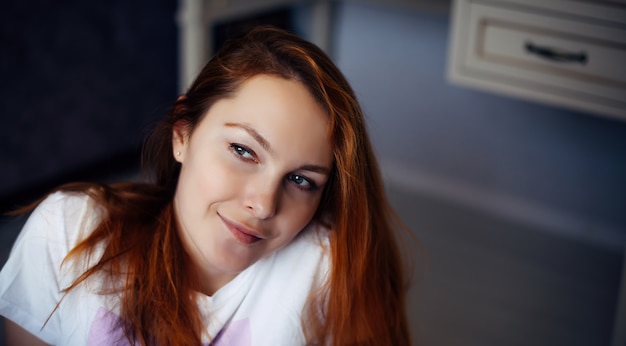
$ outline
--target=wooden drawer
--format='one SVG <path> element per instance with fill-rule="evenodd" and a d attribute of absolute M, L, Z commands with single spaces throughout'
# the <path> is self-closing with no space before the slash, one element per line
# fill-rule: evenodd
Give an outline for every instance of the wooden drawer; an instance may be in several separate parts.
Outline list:
<path fill-rule="evenodd" d="M 490 1 L 486 0 L 457 0 L 453 7 L 453 20 L 448 75 L 452 82 L 530 99 L 626 119 L 626 8 L 622 5 L 608 5 L 560 0 L 533 1 L 529 0 Z"/>

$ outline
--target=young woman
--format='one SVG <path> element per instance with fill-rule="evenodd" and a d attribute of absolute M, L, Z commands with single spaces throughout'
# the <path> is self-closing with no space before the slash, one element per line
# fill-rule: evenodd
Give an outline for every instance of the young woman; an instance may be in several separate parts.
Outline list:
<path fill-rule="evenodd" d="M 329 345 L 410 345 L 404 302 L 406 287 L 394 235 L 392 217 L 358 103 L 347 81 L 324 53 L 314 45 L 276 28 L 258 28 L 238 40 L 231 41 L 207 64 L 185 95 L 180 96 L 165 119 L 157 126 L 144 146 L 144 162 L 153 178 L 150 182 L 105 185 L 78 183 L 63 186 L 38 205 L 24 227 L 0 276 L 0 313 L 5 316 L 8 342 L 71 345 L 139 344 L 144 345 Z"/>

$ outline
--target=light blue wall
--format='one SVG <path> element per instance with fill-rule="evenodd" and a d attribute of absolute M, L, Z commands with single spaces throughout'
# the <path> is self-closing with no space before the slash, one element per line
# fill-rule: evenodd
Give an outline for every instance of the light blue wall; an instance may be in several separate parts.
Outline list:
<path fill-rule="evenodd" d="M 337 7 L 332 50 L 334 59 L 353 85 L 367 116 L 373 142 L 383 161 L 399 162 L 421 172 L 506 195 L 535 204 L 566 212 L 588 222 L 591 232 L 598 221 L 626 234 L 626 122 L 523 101 L 451 85 L 445 78 L 446 70 L 449 20 L 447 16 L 387 6 L 340 3 Z"/>

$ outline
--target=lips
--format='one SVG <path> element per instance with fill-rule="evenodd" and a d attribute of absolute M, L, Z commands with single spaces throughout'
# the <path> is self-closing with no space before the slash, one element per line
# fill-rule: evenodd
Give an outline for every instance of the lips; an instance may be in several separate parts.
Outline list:
<path fill-rule="evenodd" d="M 253 245 L 259 242 L 265 238 L 258 232 L 250 229 L 242 225 L 236 223 L 220 215 L 220 217 L 227 228 L 240 243 L 247 246 Z"/>

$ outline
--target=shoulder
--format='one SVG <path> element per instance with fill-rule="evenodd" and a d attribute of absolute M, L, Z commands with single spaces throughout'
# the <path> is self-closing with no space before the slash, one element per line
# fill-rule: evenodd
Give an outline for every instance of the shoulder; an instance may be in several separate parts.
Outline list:
<path fill-rule="evenodd" d="M 100 212 L 96 204 L 87 194 L 70 192 L 56 192 L 49 195 L 34 209 L 24 225 L 13 246 L 11 257 L 18 257 L 22 254 L 23 260 L 33 261 L 37 258 L 28 259 L 30 253 L 46 254 L 45 258 L 40 256 L 42 261 L 47 258 L 46 263 L 53 266 L 59 266 L 69 251 L 81 240 L 93 230 L 100 218 Z"/>
<path fill-rule="evenodd" d="M 27 267 L 47 268 L 47 273 L 52 275 L 57 282 L 61 285 L 61 265 L 69 251 L 93 231 L 100 219 L 100 213 L 95 203 L 88 195 L 82 193 L 56 192 L 46 197 L 31 213 L 19 234 L 14 244 L 8 261 L 15 265 L 16 270 L 27 272 Z M 32 256 L 35 252 L 39 256 Z"/>
<path fill-rule="evenodd" d="M 92 230 L 98 218 L 97 206 L 86 194 L 61 192 L 56 192 L 46 197 L 32 212 L 22 229 L 0 274 L 0 314 L 15 322 L 28 331 L 49 343 L 58 343 L 59 337 L 66 334 L 65 326 L 76 327 L 66 318 L 76 314 L 86 306 L 82 302 L 79 309 L 77 304 L 72 304 L 71 314 L 64 314 L 62 319 L 59 312 L 51 315 L 56 305 L 64 297 L 63 289 L 69 285 L 79 273 L 72 266 L 64 267 L 63 262 L 67 254 L 81 239 L 85 235 Z"/>
<path fill-rule="evenodd" d="M 92 230 L 100 215 L 100 211 L 95 202 L 86 193 L 68 192 L 59 191 L 51 194 L 44 199 L 35 209 L 29 217 L 19 237 L 31 237 L 44 238 L 50 240 L 58 240 L 66 244 L 56 244 L 68 249 L 72 247 L 91 230 Z"/>
<path fill-rule="evenodd" d="M 295 298 L 296 295 L 301 299 L 307 298 L 310 292 L 322 285 L 328 275 L 329 267 L 329 259 L 328 230 L 317 225 L 311 225 L 306 228 L 289 244 L 272 255 L 261 260 L 254 265 L 254 270 L 257 279 L 255 283 L 264 294 Z"/>
<path fill-rule="evenodd" d="M 318 225 L 310 225 L 288 245 L 277 252 L 271 257 L 263 261 L 261 267 L 264 272 L 261 276 L 263 278 L 260 283 L 262 290 L 270 292 L 276 296 L 274 302 L 280 302 L 277 306 L 283 305 L 289 310 L 294 309 L 299 312 L 310 295 L 324 284 L 328 276 L 329 270 L 329 257 L 328 230 Z"/>
<path fill-rule="evenodd" d="M 316 223 L 310 225 L 306 228 L 288 245 L 276 253 L 274 264 L 278 272 L 290 272 L 295 269 L 304 275 L 310 275 L 323 276 L 328 268 L 329 248 L 329 230 Z"/>
<path fill-rule="evenodd" d="M 64 217 L 66 218 L 78 215 L 82 211 L 86 211 L 86 209 L 94 209 L 95 204 L 92 200 L 86 193 L 78 192 L 57 191 L 49 195 L 37 206 L 33 212 L 34 215 L 39 214 L 55 217 Z"/>
<path fill-rule="evenodd" d="M 58 191 L 50 194 L 38 204 L 29 217 L 29 221 L 41 219 L 40 221 L 58 221 L 62 219 L 71 220 L 82 216 L 95 210 L 96 208 L 95 202 L 85 193 L 77 192 L 72 192 Z"/>
<path fill-rule="evenodd" d="M 264 344 L 304 344 L 304 335 L 301 327 L 302 319 L 306 313 L 309 298 L 317 293 L 324 283 L 328 275 L 329 267 L 329 261 L 328 230 L 316 224 L 312 224 L 303 230 L 290 244 L 278 251 L 273 255 L 261 260 L 254 265 L 254 279 L 251 286 L 233 319 L 237 321 L 243 317 L 252 335 L 259 335 Z"/>
<path fill-rule="evenodd" d="M 293 241 L 287 248 L 288 252 L 291 248 L 303 250 L 310 252 L 317 253 L 321 256 L 326 256 L 329 250 L 330 234 L 330 229 L 318 223 L 312 223 L 305 228 Z"/>

